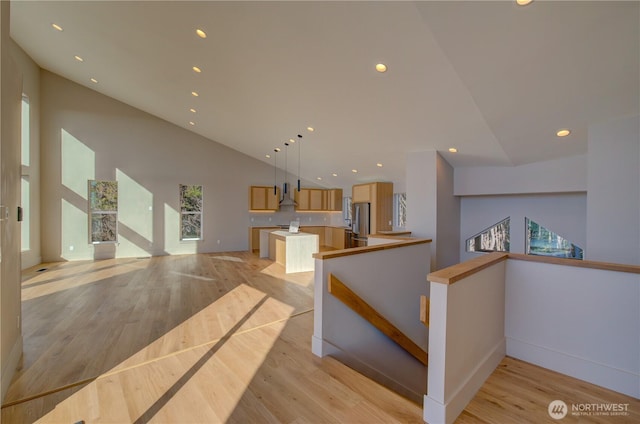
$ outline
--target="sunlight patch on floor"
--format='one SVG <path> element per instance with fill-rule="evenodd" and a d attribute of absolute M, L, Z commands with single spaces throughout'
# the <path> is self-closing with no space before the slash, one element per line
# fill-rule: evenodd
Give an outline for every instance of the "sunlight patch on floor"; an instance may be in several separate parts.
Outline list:
<path fill-rule="evenodd" d="M 253 330 L 231 335 L 227 340 L 216 340 L 131 367 L 106 373 L 60 403 L 37 423 L 76 422 L 82 420 L 86 422 L 138 422 L 146 411 L 154 410 L 153 422 L 224 422 L 229 418 L 286 325 L 287 319 Z M 263 309 L 269 309 L 265 301 L 253 314 L 249 313 L 236 322 L 250 320 Z M 242 357 L 242 361 L 233 360 Z"/>
<path fill-rule="evenodd" d="M 232 256 L 220 255 L 222 256 L 208 256 L 212 259 L 222 260 L 236 262 L 244 263 L 245 261 L 240 258 Z"/>
<path fill-rule="evenodd" d="M 102 280 L 107 280 L 111 281 L 114 277 L 136 271 L 132 268 L 112 263 L 108 263 L 100 269 L 88 269 L 88 271 L 81 271 L 71 276 L 67 275 L 61 278 L 56 276 L 55 270 L 43 272 L 34 277 L 27 280 L 22 283 L 22 302 L 44 296 L 54 294 L 61 291 L 76 288 L 85 285 L 98 283 Z M 59 272 L 64 274 L 64 271 Z"/>
<path fill-rule="evenodd" d="M 161 358 L 181 351 L 210 343 L 221 338 L 265 297 L 265 293 L 242 283 L 233 289 L 168 332 L 115 367 L 110 372 L 117 371 Z M 237 331 L 238 332 L 287 318 L 294 313 L 295 308 L 269 297 L 254 314 L 250 316 Z"/>
<path fill-rule="evenodd" d="M 261 273 L 281 279 L 289 283 L 292 283 L 300 286 L 307 287 L 313 284 L 314 280 L 314 271 L 292 273 L 288 274 L 285 273 L 285 269 L 283 265 L 274 262 L 261 270 Z"/>
<path fill-rule="evenodd" d="M 193 279 L 205 281 L 215 281 L 215 279 L 207 277 L 191 274 L 183 273 L 175 271 L 170 271 L 171 274 L 176 275 L 187 277 L 191 279 Z"/>

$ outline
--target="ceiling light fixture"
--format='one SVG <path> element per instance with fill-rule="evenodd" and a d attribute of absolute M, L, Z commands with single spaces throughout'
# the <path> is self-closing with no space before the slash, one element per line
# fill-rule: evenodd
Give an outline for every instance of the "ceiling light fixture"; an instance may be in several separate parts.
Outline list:
<path fill-rule="evenodd" d="M 77 61 L 82 62 L 85 60 L 81 57 L 77 55 L 74 56 L 74 57 Z"/>
<path fill-rule="evenodd" d="M 376 167 L 383 167 L 383 165 L 384 164 L 380 163 L 375 164 L 378 166 Z"/>
<path fill-rule="evenodd" d="M 189 112 L 196 113 L 197 112 L 196 109 L 192 108 L 188 109 L 191 111 Z"/>
<path fill-rule="evenodd" d="M 264 156 L 267 158 L 271 158 L 271 155 L 267 154 Z"/>
<path fill-rule="evenodd" d="M 59 25 L 55 23 L 51 23 L 53 24 L 51 26 L 58 31 L 63 31 L 63 28 Z"/>
<path fill-rule="evenodd" d="M 90 78 L 90 81 L 94 83 L 98 83 L 98 80 L 94 78 Z"/>
<path fill-rule="evenodd" d="M 189 121 L 189 124 L 193 126 L 196 124 L 192 121 Z"/>
<path fill-rule="evenodd" d="M 317 180 L 322 180 L 322 177 L 317 177 Z"/>
<path fill-rule="evenodd" d="M 199 67 L 195 66 L 194 67 L 193 65 L 192 70 L 197 73 L 201 73 L 202 71 Z"/>
<path fill-rule="evenodd" d="M 570 135 L 571 131 L 568 129 L 562 129 L 558 131 L 557 131 L 556 135 L 559 137 L 565 137 L 569 135 Z"/>
<path fill-rule="evenodd" d="M 332 173 L 333 178 L 334 177 L 337 177 L 339 175 L 336 173 Z"/>
<path fill-rule="evenodd" d="M 357 173 L 359 171 L 356 169 L 352 169 L 353 174 L 354 173 Z"/>
<path fill-rule="evenodd" d="M 530 4 L 534 0 L 516 0 L 516 4 L 520 6 L 525 6 Z"/>
<path fill-rule="evenodd" d="M 295 143 L 295 141 L 292 137 L 291 139 L 290 137 L 289 142 L 294 143 Z"/>
<path fill-rule="evenodd" d="M 194 91 L 191 92 L 192 96 L 197 97 L 200 95 L 196 92 Z"/>
<path fill-rule="evenodd" d="M 203 39 L 207 38 L 207 34 L 201 29 L 196 29 L 196 33 L 199 37 Z"/>
<path fill-rule="evenodd" d="M 386 65 L 382 63 L 379 63 L 375 65 L 376 72 L 383 73 L 387 71 L 387 67 Z"/>
<path fill-rule="evenodd" d="M 447 150 L 452 153 L 456 153 L 458 152 L 457 148 L 452 147 Z"/>
<path fill-rule="evenodd" d="M 307 129 L 309 132 L 313 132 L 314 130 L 314 128 L 312 127 L 307 127 Z"/>

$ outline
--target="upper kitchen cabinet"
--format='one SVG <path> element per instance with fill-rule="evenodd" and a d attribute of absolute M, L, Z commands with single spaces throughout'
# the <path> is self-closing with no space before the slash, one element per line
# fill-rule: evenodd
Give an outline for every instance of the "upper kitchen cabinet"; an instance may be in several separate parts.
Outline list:
<path fill-rule="evenodd" d="M 309 190 L 303 188 L 299 191 L 294 188 L 294 200 L 296 204 L 296 210 L 309 210 L 310 206 L 309 197 Z"/>
<path fill-rule="evenodd" d="M 353 185 L 352 190 L 352 203 L 360 203 L 364 202 L 371 203 L 371 190 L 372 186 L 371 182 L 366 184 Z"/>
<path fill-rule="evenodd" d="M 342 193 L 342 189 L 331 189 L 327 191 L 327 210 L 332 211 L 342 211 L 342 199 L 343 195 Z"/>
<path fill-rule="evenodd" d="M 333 189 L 329 190 L 316 188 L 301 188 L 300 191 L 294 189 L 294 199 L 297 205 L 296 208 L 297 211 L 342 211 L 342 189 Z"/>
<path fill-rule="evenodd" d="M 352 186 L 352 203 L 370 203 L 370 234 L 375 234 L 379 231 L 387 231 L 392 229 L 393 209 L 393 183 L 387 182 L 376 182 L 374 183 L 360 184 Z"/>
<path fill-rule="evenodd" d="M 275 211 L 279 209 L 280 188 L 276 187 L 274 195 L 274 186 L 251 186 L 249 190 L 249 209 L 253 211 Z"/>
<path fill-rule="evenodd" d="M 309 189 L 309 210 L 318 211 L 325 210 L 325 190 L 319 189 Z"/>

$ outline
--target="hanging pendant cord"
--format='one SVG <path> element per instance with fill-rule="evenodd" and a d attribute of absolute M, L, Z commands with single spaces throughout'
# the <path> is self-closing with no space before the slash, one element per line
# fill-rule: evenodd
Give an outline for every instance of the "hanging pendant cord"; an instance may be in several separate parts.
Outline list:
<path fill-rule="evenodd" d="M 298 134 L 299 143 L 298 146 L 298 151 L 299 155 L 298 160 L 298 172 L 297 189 L 299 193 L 301 190 L 300 168 L 301 149 L 301 145 L 302 135 Z"/>
<path fill-rule="evenodd" d="M 274 195 L 278 194 L 277 193 L 277 151 L 278 153 L 277 149 L 274 149 L 274 191 Z"/>

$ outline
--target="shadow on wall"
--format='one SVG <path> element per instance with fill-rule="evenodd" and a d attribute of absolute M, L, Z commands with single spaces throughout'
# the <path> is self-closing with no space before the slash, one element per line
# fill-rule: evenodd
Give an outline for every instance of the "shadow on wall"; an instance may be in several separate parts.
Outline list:
<path fill-rule="evenodd" d="M 164 202 L 155 199 L 152 191 L 135 180 L 124 171 L 118 168 L 97 172 L 99 158 L 94 151 L 66 130 L 61 129 L 61 166 L 59 256 L 61 260 L 105 259 L 119 257 L 138 257 L 143 256 L 198 253 L 198 241 L 180 241 L 180 215 L 177 184 L 175 198 Z M 90 228 L 89 181 L 103 179 L 109 180 L 114 178 L 117 183 L 117 232 L 117 237 L 114 241 L 100 242 L 91 242 Z M 158 217 L 162 224 L 154 228 L 154 222 Z M 154 201 L 163 207 L 154 208 Z"/>

